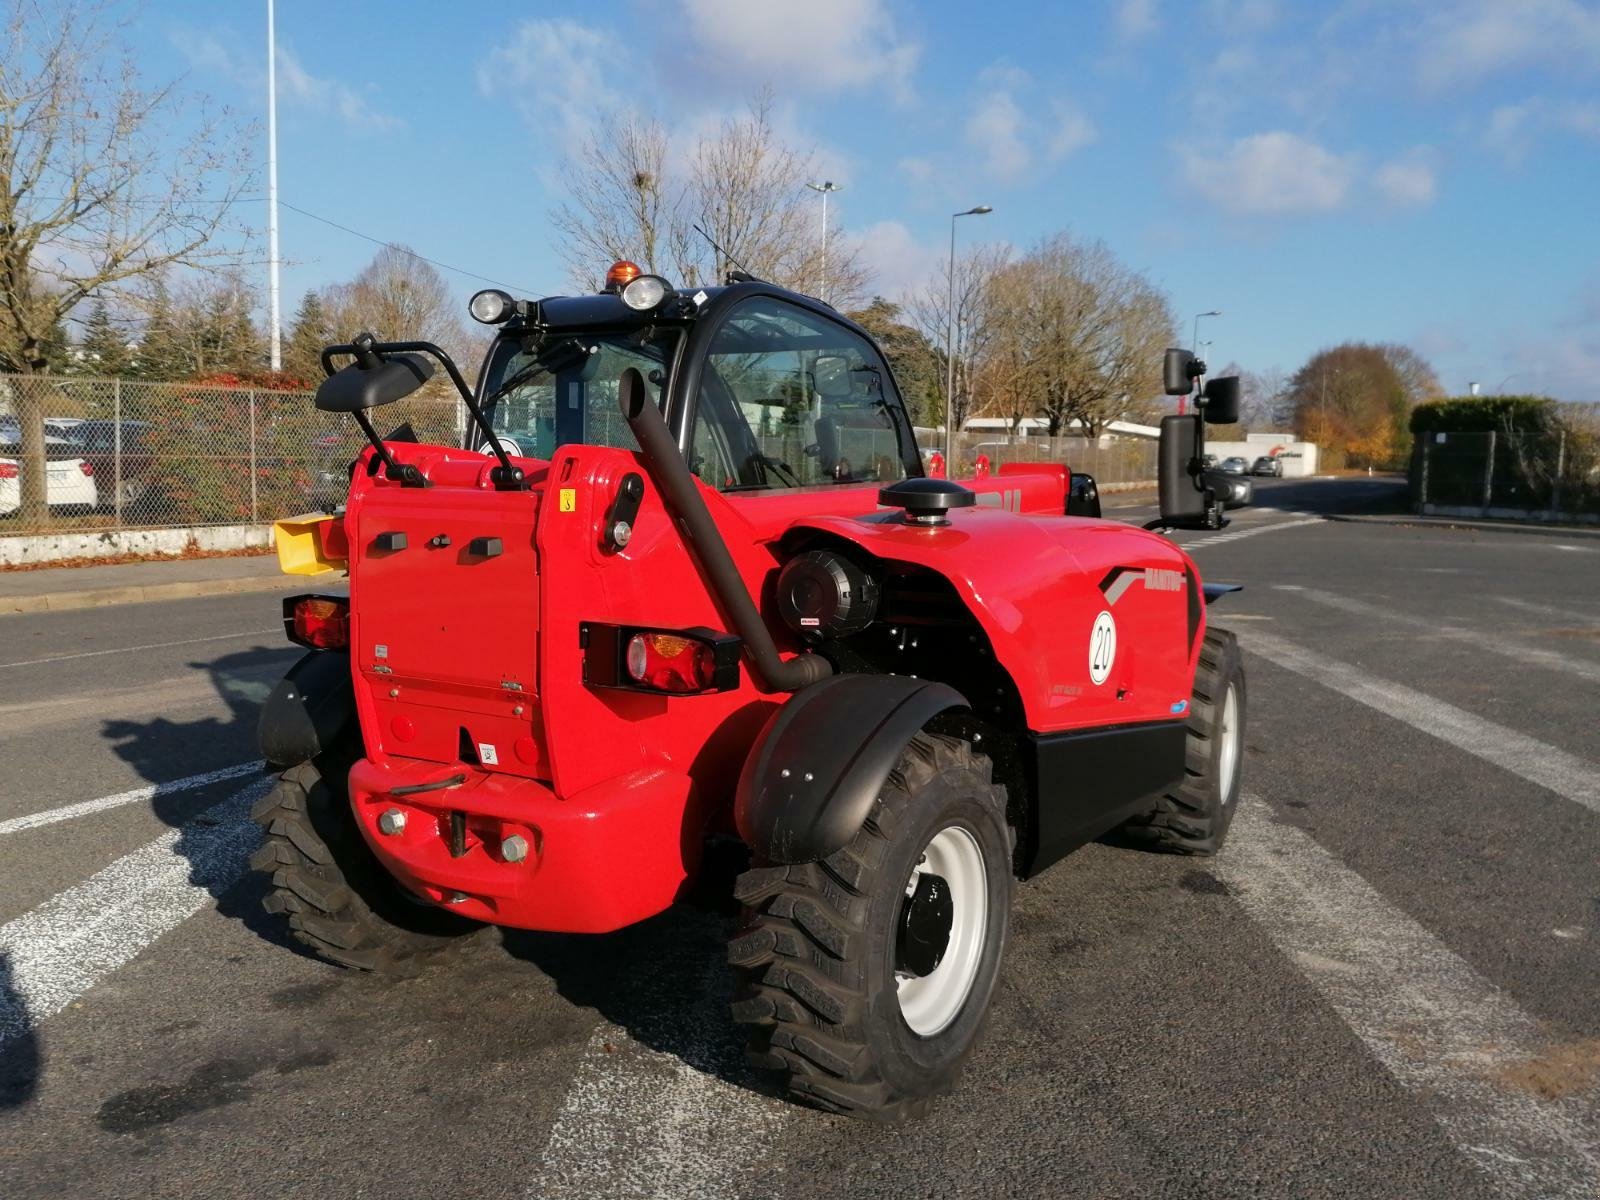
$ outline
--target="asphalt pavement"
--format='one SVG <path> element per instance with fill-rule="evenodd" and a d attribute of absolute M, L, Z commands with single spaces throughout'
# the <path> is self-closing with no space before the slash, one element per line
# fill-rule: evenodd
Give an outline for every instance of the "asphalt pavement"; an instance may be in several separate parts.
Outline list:
<path fill-rule="evenodd" d="M 1180 534 L 1208 581 L 1243 583 L 1211 616 L 1240 635 L 1250 676 L 1244 802 L 1224 854 L 1198 861 L 1096 843 L 1018 889 L 1012 941 L 988 1029 L 961 1088 L 921 1124 L 886 1131 L 791 1106 L 745 1070 L 726 1015 L 725 914 L 683 907 L 613 936 L 582 938 L 488 931 L 401 979 L 344 973 L 297 953 L 259 913 L 259 882 L 242 870 L 256 837 L 244 814 L 264 788 L 252 729 L 260 701 L 289 662 L 272 595 L 233 595 L 3 618 L 0 630 L 0 1196 L 765 1197 L 769 1196 L 1578 1197 L 1600 1197 L 1600 734 L 1600 539 L 1327 520 L 1396 506 L 1392 480 L 1259 481 L 1258 503 L 1217 534 Z M 1142 520 L 1145 503 L 1107 497 L 1110 519 Z"/>

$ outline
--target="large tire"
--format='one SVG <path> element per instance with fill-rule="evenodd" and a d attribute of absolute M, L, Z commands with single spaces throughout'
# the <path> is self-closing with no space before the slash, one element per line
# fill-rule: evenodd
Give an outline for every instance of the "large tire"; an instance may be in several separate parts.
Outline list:
<path fill-rule="evenodd" d="M 268 912 L 285 917 L 291 935 L 317 955 L 339 965 L 362 970 L 388 970 L 409 965 L 483 926 L 411 897 L 380 864 L 357 830 L 343 782 L 349 758 L 327 757 L 288 769 L 252 812 L 266 836 L 251 865 L 270 876 L 270 887 L 262 903 Z"/>
<path fill-rule="evenodd" d="M 1245 733 L 1246 687 L 1242 658 L 1233 633 L 1209 627 L 1203 640 L 1190 706 L 1184 779 L 1178 787 L 1162 796 L 1153 810 L 1130 820 L 1121 831 L 1127 838 L 1157 850 L 1190 855 L 1214 855 L 1221 849 L 1238 805 Z"/>
<path fill-rule="evenodd" d="M 1007 934 L 1011 884 L 1011 839 L 1006 820 L 1006 790 L 992 782 L 990 766 L 965 740 L 925 733 L 913 738 L 852 845 L 815 864 L 755 866 L 740 877 L 735 894 L 744 905 L 742 927 L 730 943 L 729 956 L 737 977 L 733 1017 L 749 1026 L 749 1057 L 756 1066 L 784 1070 L 791 1095 L 829 1111 L 891 1123 L 922 1115 L 935 1097 L 952 1089 L 978 1038 L 996 982 Z M 946 883 L 952 913 L 945 956 L 919 978 L 901 969 L 907 960 L 899 941 L 915 879 L 915 895 L 937 895 L 939 881 Z"/>

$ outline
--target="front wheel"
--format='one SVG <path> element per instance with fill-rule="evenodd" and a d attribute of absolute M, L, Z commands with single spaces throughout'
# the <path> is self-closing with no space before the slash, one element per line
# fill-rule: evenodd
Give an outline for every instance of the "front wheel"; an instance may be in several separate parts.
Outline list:
<path fill-rule="evenodd" d="M 756 1065 L 784 1070 L 792 1095 L 828 1110 L 890 1123 L 922 1114 L 935 1096 L 951 1090 L 974 1047 L 995 986 L 1007 935 L 1011 882 L 1011 849 L 1004 789 L 992 782 L 989 764 L 962 739 L 924 733 L 912 740 L 853 844 L 816 864 L 755 867 L 741 876 L 735 891 L 745 907 L 742 927 L 729 946 L 738 981 L 733 1016 L 750 1027 L 750 1057 Z"/>
<path fill-rule="evenodd" d="M 1128 821 L 1121 829 L 1127 837 L 1159 850 L 1192 855 L 1214 855 L 1221 849 L 1238 805 L 1245 730 L 1246 686 L 1241 653 L 1233 633 L 1210 627 L 1205 634 L 1195 678 L 1187 731 L 1185 773 L 1179 785 L 1160 797 L 1154 810 Z"/>

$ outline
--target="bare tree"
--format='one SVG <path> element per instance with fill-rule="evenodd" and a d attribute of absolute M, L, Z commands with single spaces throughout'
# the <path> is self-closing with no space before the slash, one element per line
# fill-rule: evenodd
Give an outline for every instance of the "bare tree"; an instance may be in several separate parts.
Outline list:
<path fill-rule="evenodd" d="M 210 266 L 240 262 L 240 240 L 225 236 L 233 231 L 232 206 L 249 182 L 239 128 L 227 115 L 190 117 L 175 82 L 145 89 L 102 4 L 91 0 L 5 0 L 5 45 L 0 50 L 0 366 L 13 371 L 47 373 L 51 364 L 45 350 L 53 330 L 82 301 L 171 265 Z M 23 433 L 22 517 L 40 519 L 45 515 L 42 391 L 22 389 L 18 415 Z"/>
<path fill-rule="evenodd" d="M 1027 255 L 996 272 L 989 289 L 991 336 L 989 368 L 998 389 L 985 403 L 1014 422 L 1027 415 L 1041 416 L 1053 437 L 1076 424 L 1088 437 L 1098 437 L 1107 425 L 1159 390 L 1160 353 L 1176 336 L 1169 302 L 1144 276 L 1122 264 L 1102 242 L 1077 240 L 1062 232 L 1043 241 Z"/>
<path fill-rule="evenodd" d="M 460 317 L 453 292 L 437 269 L 403 245 L 385 245 L 352 281 L 325 289 L 322 296 L 327 326 L 341 342 L 363 331 L 373 332 L 382 340 L 430 340 L 448 352 L 469 372 L 485 347 L 486 341 L 472 334 Z M 429 383 L 420 394 L 421 398 L 454 400 L 456 393 L 448 381 L 439 376 Z"/>
<path fill-rule="evenodd" d="M 956 258 L 953 290 L 950 281 L 948 260 L 941 262 L 923 286 L 908 299 L 905 307 L 912 324 L 931 345 L 938 348 L 937 401 L 942 418 L 947 378 L 948 355 L 955 356 L 954 393 L 951 405 L 953 426 L 958 430 L 976 406 L 974 402 L 980 391 L 987 396 L 994 380 L 980 381 L 976 366 L 986 360 L 995 327 L 991 314 L 991 285 L 997 273 L 1010 261 L 1010 249 L 1002 245 L 977 245 Z"/>
<path fill-rule="evenodd" d="M 570 200 L 554 209 L 551 220 L 563 237 L 560 250 L 578 286 L 593 287 L 594 275 L 614 259 L 627 258 L 690 287 L 720 283 L 731 269 L 741 269 L 789 288 L 818 293 L 842 308 L 865 299 L 868 280 L 856 246 L 836 235 L 828 239 L 826 282 L 822 278 L 823 239 L 818 206 L 803 184 L 818 173 L 814 154 L 785 143 L 774 126 L 771 93 L 761 93 L 745 113 L 727 119 L 687 147 L 675 146 L 668 131 L 654 119 L 635 113 L 603 118 L 563 178 Z M 695 229 L 700 225 L 720 251 Z"/>

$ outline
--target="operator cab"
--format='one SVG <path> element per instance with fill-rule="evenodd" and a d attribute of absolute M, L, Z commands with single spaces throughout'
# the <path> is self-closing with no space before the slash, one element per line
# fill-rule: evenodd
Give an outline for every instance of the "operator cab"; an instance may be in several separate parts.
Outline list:
<path fill-rule="evenodd" d="M 620 380 L 627 369 L 637 368 L 695 475 L 709 487 L 724 492 L 885 485 L 923 474 L 913 431 L 889 367 L 867 334 L 820 301 L 747 277 L 726 286 L 682 292 L 621 262 L 609 271 L 605 292 L 519 303 L 501 293 L 480 293 L 473 301 L 473 315 L 503 326 L 486 359 L 478 395 L 496 439 L 512 455 L 546 460 L 562 445 L 583 444 L 638 448 L 617 406 Z M 490 451 L 489 439 L 475 429 L 468 447 Z"/>

